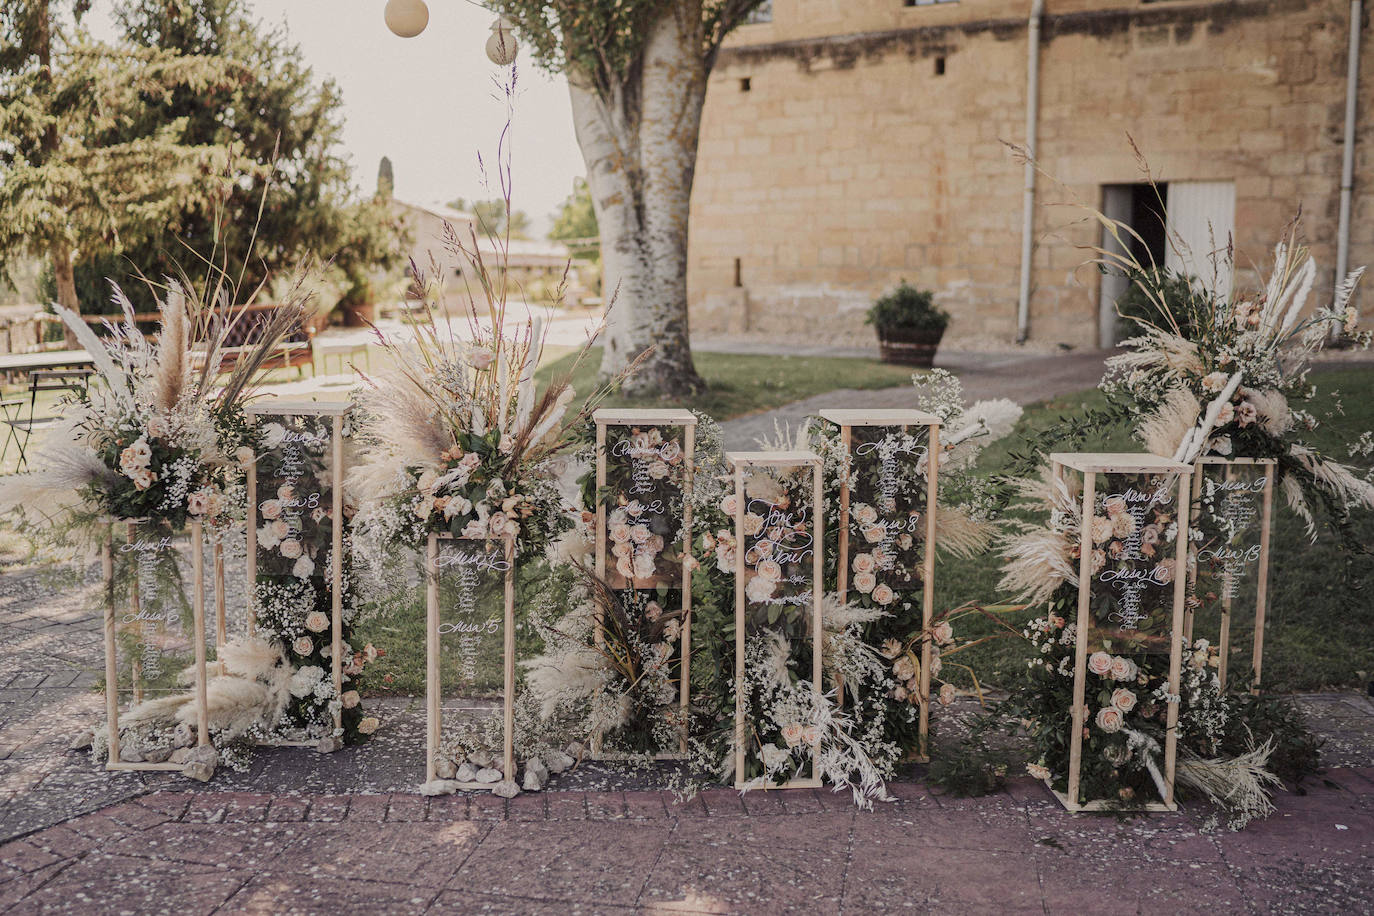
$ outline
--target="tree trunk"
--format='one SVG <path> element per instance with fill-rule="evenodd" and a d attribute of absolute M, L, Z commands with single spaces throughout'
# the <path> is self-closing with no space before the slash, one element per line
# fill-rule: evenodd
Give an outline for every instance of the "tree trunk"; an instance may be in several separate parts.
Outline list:
<path fill-rule="evenodd" d="M 642 66 L 622 75 L 624 81 L 601 93 L 574 74 L 568 75 L 574 119 L 600 229 L 605 298 L 611 305 L 601 367 L 603 379 L 621 372 L 645 350 L 653 349 L 637 372 L 624 383 L 626 393 L 679 397 L 705 387 L 693 364 L 689 341 L 686 278 L 689 210 L 707 71 L 701 52 L 700 16 L 675 8 L 656 21 L 646 42 Z"/>
<path fill-rule="evenodd" d="M 71 248 L 64 242 L 54 242 L 49 248 L 53 266 L 58 304 L 79 314 L 81 310 L 77 294 L 74 276 L 74 266 Z M 72 330 L 63 324 L 65 346 L 69 349 L 78 348 L 78 342 Z"/>

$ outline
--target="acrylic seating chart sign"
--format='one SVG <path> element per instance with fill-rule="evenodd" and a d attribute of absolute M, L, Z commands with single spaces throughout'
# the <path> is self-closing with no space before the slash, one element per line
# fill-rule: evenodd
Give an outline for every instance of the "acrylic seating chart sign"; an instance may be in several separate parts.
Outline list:
<path fill-rule="evenodd" d="M 816 755 L 819 740 L 813 717 L 822 703 L 823 545 L 822 459 L 810 451 L 726 453 L 734 475 L 733 513 L 735 524 L 735 648 L 736 654 L 735 787 L 762 786 L 777 788 L 818 787 L 821 783 Z"/>
<path fill-rule="evenodd" d="M 515 779 L 514 743 L 515 641 L 514 605 L 515 541 L 511 535 L 500 538 L 468 538 L 430 533 L 426 553 L 427 617 L 426 667 L 427 781 L 454 778 L 462 766 L 473 769 L 462 782 L 495 782 Z"/>
<path fill-rule="evenodd" d="M 939 454 L 939 418 L 917 410 L 820 410 L 819 417 L 837 427 L 847 460 L 841 474 L 838 528 L 837 589 L 841 599 L 887 608 L 895 604 L 920 601 L 922 629 L 929 628 L 933 612 L 935 517 L 938 487 L 938 462 L 929 461 L 930 454 Z M 920 690 L 911 699 L 919 705 L 919 743 L 916 759 L 927 759 L 931 654 L 930 640 L 922 640 Z"/>
<path fill-rule="evenodd" d="M 1249 662 L 1252 689 L 1258 690 L 1261 677 L 1274 485 L 1276 462 L 1272 459 L 1234 459 L 1205 457 L 1198 460 L 1194 477 L 1193 568 L 1192 594 L 1185 627 L 1189 643 L 1199 634 L 1213 640 L 1219 651 L 1218 678 L 1226 687 L 1231 647 L 1238 630 L 1249 635 L 1248 660 L 1242 647 L 1241 660 Z"/>
<path fill-rule="evenodd" d="M 246 492 L 251 511 L 248 523 L 248 581 L 253 592 L 248 625 L 254 633 L 282 643 L 296 672 L 291 689 L 293 700 L 286 715 L 265 743 L 311 747 L 340 728 L 344 659 L 343 635 L 344 565 L 335 559 L 343 556 L 344 534 L 343 487 L 344 463 L 343 430 L 351 404 L 269 401 L 246 406 L 245 412 L 256 420 L 261 446 L 249 470 Z"/>
<path fill-rule="evenodd" d="M 596 426 L 596 490 L 595 570 L 598 578 L 623 595 L 633 623 L 642 630 L 635 637 L 650 644 L 672 643 L 665 635 L 677 634 L 678 651 L 669 664 L 678 688 L 676 720 L 680 738 L 677 753 L 686 752 L 690 683 L 691 561 L 692 527 L 691 501 L 697 417 L 688 410 L 597 409 L 592 416 Z"/>
<path fill-rule="evenodd" d="M 102 550 L 102 567 L 105 577 L 105 666 L 109 770 L 182 770 L 182 763 L 169 760 L 177 747 L 209 743 L 206 708 L 206 659 L 202 523 L 193 521 L 189 537 L 158 521 L 146 520 L 111 520 Z M 139 714 L 138 706 L 185 696 L 185 687 L 179 678 L 187 668 L 194 671 L 193 723 L 183 722 L 173 730 L 148 724 L 153 720 Z M 130 712 L 121 726 L 121 713 Z"/>
<path fill-rule="evenodd" d="M 1068 474 L 1082 474 L 1073 712 L 1067 792 L 1055 792 L 1068 810 L 1090 810 L 1109 803 L 1101 798 L 1083 798 L 1080 788 L 1084 754 L 1121 757 L 1137 753 L 1151 760 L 1147 769 L 1149 784 L 1132 789 L 1142 808 L 1174 810 L 1174 778 L 1186 576 L 1177 574 L 1186 564 L 1191 466 L 1149 455 L 1057 453 L 1051 456 L 1053 479 L 1062 482 Z M 1163 747 L 1143 729 L 1145 723 L 1164 735 Z"/>

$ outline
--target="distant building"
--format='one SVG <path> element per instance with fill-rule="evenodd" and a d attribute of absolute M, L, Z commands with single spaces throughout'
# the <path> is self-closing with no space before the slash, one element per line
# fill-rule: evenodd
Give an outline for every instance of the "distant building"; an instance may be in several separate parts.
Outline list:
<path fill-rule="evenodd" d="M 931 289 L 954 316 L 951 338 L 990 337 L 1098 346 L 1113 342 L 1113 304 L 1122 282 L 1084 265 L 1101 229 L 1066 203 L 1085 202 L 1135 226 L 1157 258 L 1177 267 L 1126 134 L 1130 134 L 1160 181 L 1171 223 L 1208 273 L 1209 234 L 1222 246 L 1233 236 L 1242 277 L 1218 277 L 1219 286 L 1252 280 L 1248 265 L 1265 266 L 1284 223 L 1301 207 L 1307 241 L 1324 272 L 1318 291 L 1328 302 L 1337 261 L 1351 24 L 1348 0 L 1046 0 L 1038 28 L 1038 106 L 1029 112 L 1039 139 L 1028 291 L 1022 311 L 1023 168 L 1003 142 L 1027 143 L 1032 0 L 777 0 L 728 39 L 713 71 L 703 118 L 692 208 L 688 279 L 694 331 L 756 330 L 783 334 L 822 326 L 830 339 L 873 340 L 861 319 L 872 297 L 903 279 Z M 1374 263 L 1374 152 L 1370 151 L 1374 78 L 1359 81 L 1348 264 Z M 1366 58 L 1371 50 L 1368 26 L 1356 38 Z"/>
<path fill-rule="evenodd" d="M 460 257 L 450 252 L 450 234 L 470 249 L 475 234 L 478 251 L 484 264 L 494 273 L 498 270 L 498 251 L 496 242 L 480 229 L 473 214 L 437 204 L 419 204 L 393 199 L 391 203 L 412 242 L 405 269 L 409 275 L 412 263 L 428 285 L 442 277 L 442 292 L 451 310 L 466 292 L 461 270 L 466 266 Z M 526 290 L 526 299 L 533 304 L 544 301 L 543 297 L 558 284 L 570 263 L 571 253 L 563 242 L 512 238 L 506 244 L 506 265 L 513 280 Z M 569 304 L 575 304 L 585 293 L 573 271 L 570 275 Z"/>

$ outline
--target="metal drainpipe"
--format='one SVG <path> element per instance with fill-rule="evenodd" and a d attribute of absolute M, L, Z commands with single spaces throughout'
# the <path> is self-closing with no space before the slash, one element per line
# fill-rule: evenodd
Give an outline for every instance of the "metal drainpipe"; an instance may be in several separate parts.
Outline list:
<path fill-rule="evenodd" d="M 1351 0 L 1350 9 L 1349 39 L 1342 169 L 1340 191 L 1338 234 L 1335 279 L 1336 288 L 1342 283 L 1348 270 L 1350 239 L 1350 229 L 1354 172 L 1354 152 L 1356 133 L 1357 99 L 1362 19 L 1362 0 Z M 1340 326 L 1332 326 L 1333 336 L 1340 333 Z"/>
<path fill-rule="evenodd" d="M 1022 242 L 1017 318 L 1017 343 L 1024 343 L 1029 337 L 1029 305 L 1031 284 L 1035 196 L 1038 112 L 1038 81 L 1040 46 L 1040 30 L 1045 0 L 1033 0 L 1028 23 L 1028 49 L 1026 115 L 1026 145 L 1027 161 L 1024 168 Z"/>

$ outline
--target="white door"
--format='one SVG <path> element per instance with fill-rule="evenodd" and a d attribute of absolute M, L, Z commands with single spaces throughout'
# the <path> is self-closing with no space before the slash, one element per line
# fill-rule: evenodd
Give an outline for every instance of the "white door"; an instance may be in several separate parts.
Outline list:
<path fill-rule="evenodd" d="M 1170 270 L 1195 277 L 1222 300 L 1229 296 L 1232 282 L 1232 266 L 1227 250 L 1234 234 L 1235 206 L 1234 182 L 1202 181 L 1170 181 L 1167 187 L 1167 203 L 1169 234 L 1165 264 Z"/>

